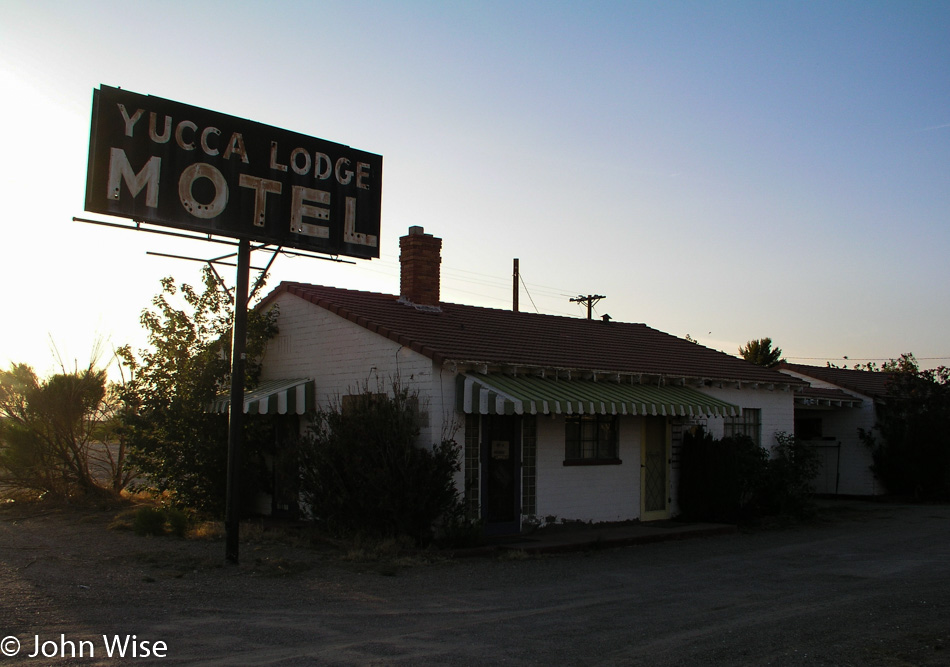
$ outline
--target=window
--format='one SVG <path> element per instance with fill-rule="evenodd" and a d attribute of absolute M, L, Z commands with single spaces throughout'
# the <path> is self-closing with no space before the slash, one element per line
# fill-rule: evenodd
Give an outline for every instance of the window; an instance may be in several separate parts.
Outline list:
<path fill-rule="evenodd" d="M 616 416 L 608 415 L 584 415 L 580 416 L 567 416 L 565 422 L 565 465 L 577 464 L 620 463 L 618 456 L 618 421 Z"/>
<path fill-rule="evenodd" d="M 724 437 L 729 437 L 739 435 L 747 435 L 757 446 L 761 446 L 761 409 L 743 408 L 741 417 L 727 417 L 724 421 Z"/>
<path fill-rule="evenodd" d="M 817 440 L 822 439 L 823 435 L 822 422 L 822 418 L 802 417 L 796 416 L 794 422 L 795 436 L 802 440 Z"/>
<path fill-rule="evenodd" d="M 479 475 L 480 461 L 480 416 L 475 414 L 466 414 L 465 418 L 464 431 L 464 449 L 465 499 L 466 519 L 475 520 L 480 516 L 480 501 L 479 497 L 480 487 Z"/>

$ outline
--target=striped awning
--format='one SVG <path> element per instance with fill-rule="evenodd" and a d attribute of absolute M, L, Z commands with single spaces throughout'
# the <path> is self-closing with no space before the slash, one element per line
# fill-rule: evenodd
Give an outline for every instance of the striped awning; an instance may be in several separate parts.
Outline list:
<path fill-rule="evenodd" d="M 314 399 L 314 381 L 305 378 L 299 379 L 283 379 L 263 381 L 254 389 L 245 393 L 244 397 L 243 410 L 244 414 L 293 414 L 302 415 L 312 410 Z M 216 413 L 227 413 L 231 399 L 228 394 L 217 395 L 209 411 Z"/>
<path fill-rule="evenodd" d="M 685 387 L 641 385 L 628 382 L 554 379 L 535 376 L 511 376 L 499 374 L 472 374 L 457 375 L 457 397 L 459 410 L 467 414 L 606 414 L 664 416 L 713 417 L 739 416 L 742 408 Z"/>

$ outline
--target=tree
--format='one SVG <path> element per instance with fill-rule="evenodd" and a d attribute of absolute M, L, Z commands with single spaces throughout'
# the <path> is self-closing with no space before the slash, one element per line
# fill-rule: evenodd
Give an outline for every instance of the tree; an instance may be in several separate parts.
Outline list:
<path fill-rule="evenodd" d="M 872 471 L 891 493 L 912 496 L 922 500 L 945 500 L 950 498 L 950 369 L 943 367 L 922 371 L 912 353 L 883 364 L 882 371 L 890 374 L 885 401 L 878 405 L 875 432 L 861 431 L 861 437 L 871 450 L 873 462 Z"/>
<path fill-rule="evenodd" d="M 152 301 L 152 308 L 143 311 L 141 321 L 148 334 L 149 347 L 136 355 L 127 345 L 117 353 L 130 373 L 123 396 L 129 408 L 124 415 L 123 430 L 131 446 L 130 455 L 156 491 L 171 491 L 176 502 L 199 509 L 219 513 L 223 510 L 225 498 L 227 447 L 227 420 L 225 415 L 209 413 L 208 409 L 215 396 L 230 385 L 232 299 L 207 267 L 203 273 L 203 288 L 200 292 L 185 283 L 178 287 L 172 278 L 161 280 L 162 290 Z M 262 311 L 251 309 L 248 316 L 246 386 L 251 389 L 257 382 L 261 371 L 260 361 L 266 344 L 277 332 L 277 309 Z M 249 423 L 246 430 L 245 451 L 251 453 L 261 442 L 258 431 L 267 425 Z M 241 487 L 248 490 L 244 497 L 253 497 L 255 474 L 248 463 L 254 456 L 245 456 Z"/>
<path fill-rule="evenodd" d="M 745 360 L 754 364 L 770 368 L 776 365 L 782 361 L 782 349 L 777 347 L 772 348 L 772 339 L 767 337 L 761 339 L 748 341 L 745 345 L 739 348 L 739 353 Z"/>
<path fill-rule="evenodd" d="M 123 407 L 119 390 L 108 382 L 106 372 L 92 361 L 88 368 L 69 372 L 63 367 L 61 371 L 41 381 L 29 365 L 15 364 L 8 370 L 0 372 L 0 481 L 15 488 L 52 493 L 65 499 L 78 495 L 118 494 L 128 484 L 134 473 L 126 460 L 126 443 L 116 429 Z"/>

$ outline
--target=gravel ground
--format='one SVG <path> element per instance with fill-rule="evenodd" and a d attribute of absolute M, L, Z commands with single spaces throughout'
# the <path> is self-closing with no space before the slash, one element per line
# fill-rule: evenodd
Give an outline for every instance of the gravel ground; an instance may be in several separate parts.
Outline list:
<path fill-rule="evenodd" d="M 709 538 L 551 556 L 448 559 L 393 558 L 367 562 L 349 559 L 338 549 L 260 540 L 243 544 L 241 566 L 223 565 L 223 541 L 141 537 L 106 528 L 115 513 L 13 506 L 0 509 L 0 651 L 22 646 L 16 657 L 0 657 L 1 665 L 161 663 L 270 665 L 349 664 L 808 665 L 950 665 L 950 506 L 826 502 L 817 523 Z M 125 658 L 108 657 L 103 638 L 135 636 L 138 656 L 131 658 L 131 638 Z M 84 650 L 83 657 L 69 657 L 70 643 Z M 48 653 L 31 659 L 38 640 Z"/>

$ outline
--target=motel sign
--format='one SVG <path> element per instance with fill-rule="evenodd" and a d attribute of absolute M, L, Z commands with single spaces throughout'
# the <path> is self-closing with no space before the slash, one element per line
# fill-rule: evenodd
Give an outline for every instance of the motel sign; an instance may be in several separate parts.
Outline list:
<path fill-rule="evenodd" d="M 343 145 L 172 101 L 102 85 L 94 94 L 85 206 L 88 211 L 201 233 L 226 236 L 322 253 L 363 258 L 379 258 L 382 157 Z"/>

